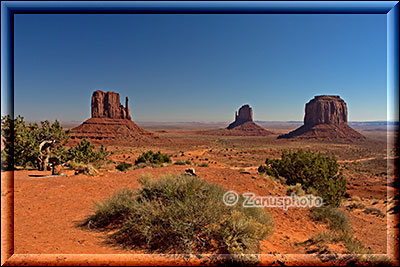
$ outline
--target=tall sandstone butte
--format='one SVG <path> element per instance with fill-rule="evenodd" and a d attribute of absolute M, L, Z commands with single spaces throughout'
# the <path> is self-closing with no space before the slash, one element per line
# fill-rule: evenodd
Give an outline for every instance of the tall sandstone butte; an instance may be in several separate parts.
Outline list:
<path fill-rule="evenodd" d="M 93 92 L 91 100 L 91 118 L 71 130 L 70 139 L 72 144 L 80 141 L 81 139 L 85 138 L 95 143 L 98 143 L 112 145 L 133 145 L 153 143 L 153 142 L 160 137 L 155 136 L 151 133 L 146 131 L 135 124 L 131 119 L 128 103 L 128 97 L 126 97 L 125 103 L 125 107 L 120 104 L 120 95 L 115 92 L 105 92 L 98 90 Z"/>
<path fill-rule="evenodd" d="M 253 110 L 248 104 L 241 106 L 238 112 L 235 112 L 235 121 L 230 124 L 227 128 L 222 131 L 218 131 L 218 134 L 223 135 L 249 136 L 262 136 L 269 135 L 273 134 L 273 133 L 261 127 L 253 122 Z"/>
<path fill-rule="evenodd" d="M 128 101 L 128 97 L 126 97 L 125 106 L 124 108 L 120 103 L 120 97 L 118 93 L 112 92 L 105 92 L 98 90 L 93 93 L 92 97 L 91 106 L 91 118 L 103 118 L 122 119 L 126 119 L 131 120 L 129 112 Z"/>
<path fill-rule="evenodd" d="M 235 128 L 235 127 L 250 121 L 251 123 L 253 120 L 253 112 L 251 107 L 247 104 L 241 107 L 238 112 L 235 112 L 235 121 L 228 126 L 227 129 L 231 129 Z"/>
<path fill-rule="evenodd" d="M 306 104 L 305 109 L 304 125 L 293 131 L 287 134 L 278 136 L 278 138 L 320 139 L 323 140 L 336 140 L 340 139 L 345 140 L 365 139 L 365 137 L 347 125 L 347 117 L 348 115 L 346 102 L 338 96 L 332 95 L 319 95 L 321 96 L 316 96 Z"/>

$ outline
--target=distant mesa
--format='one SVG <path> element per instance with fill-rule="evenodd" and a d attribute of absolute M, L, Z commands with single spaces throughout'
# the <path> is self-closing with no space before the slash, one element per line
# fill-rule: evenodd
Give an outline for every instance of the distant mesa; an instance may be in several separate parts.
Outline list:
<path fill-rule="evenodd" d="M 71 143 L 76 143 L 81 141 L 84 137 L 94 143 L 112 145 L 129 145 L 148 144 L 153 142 L 159 138 L 159 137 L 139 127 L 132 121 L 128 105 L 128 97 L 126 97 L 125 103 L 125 107 L 120 104 L 120 95 L 115 92 L 105 92 L 98 90 L 93 93 L 91 101 L 91 118 L 71 130 L 70 136 Z"/>
<path fill-rule="evenodd" d="M 321 96 L 316 96 L 306 104 L 305 109 L 304 125 L 293 131 L 287 134 L 278 136 L 278 139 L 287 138 L 309 139 L 328 140 L 358 140 L 365 139 L 365 137 L 347 125 L 347 119 L 348 115 L 347 106 L 344 100 L 339 97 L 341 96 L 329 95 L 319 95 Z"/>
<path fill-rule="evenodd" d="M 253 122 L 253 111 L 251 107 L 247 104 L 241 107 L 238 112 L 235 112 L 235 121 L 230 124 L 226 129 L 213 130 L 200 132 L 203 134 L 217 135 L 226 136 L 265 136 L 273 134 L 273 133 L 267 130 Z"/>

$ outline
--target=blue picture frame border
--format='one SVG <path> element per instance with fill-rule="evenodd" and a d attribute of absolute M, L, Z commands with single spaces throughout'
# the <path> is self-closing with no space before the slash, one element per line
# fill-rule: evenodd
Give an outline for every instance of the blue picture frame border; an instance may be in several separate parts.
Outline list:
<path fill-rule="evenodd" d="M 229 1 L 129 1 L 2 1 L 1 6 L 1 111 L 2 115 L 10 114 L 14 118 L 14 14 L 21 14 L 387 14 L 387 107 L 388 117 L 399 120 L 398 106 L 399 96 L 399 1 L 393 1 Z M 6 261 L 10 264 L 21 264 L 19 257 L 13 260 L 14 250 L 13 215 L 14 201 L 12 192 L 10 200 L 4 203 L 7 207 L 7 212 L 11 220 L 2 231 L 2 239 L 4 234 L 10 243 L 4 254 L 2 250 L 2 266 Z M 13 192 L 14 184 L 13 175 L 4 178 L 2 172 L 2 190 L 9 190 Z M 388 148 L 393 148 L 395 140 L 388 138 Z M 40 261 L 36 261 L 32 262 L 28 264 L 40 264 Z M 110 262 L 103 257 L 103 262 L 110 263 Z M 74 262 L 63 262 L 69 265 Z M 101 261 L 96 263 L 101 264 Z"/>

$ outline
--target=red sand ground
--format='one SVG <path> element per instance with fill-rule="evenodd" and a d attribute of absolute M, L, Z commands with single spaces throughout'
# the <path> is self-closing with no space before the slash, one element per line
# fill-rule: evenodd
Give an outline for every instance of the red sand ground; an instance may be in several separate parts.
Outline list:
<path fill-rule="evenodd" d="M 115 248 L 102 244 L 104 234 L 85 231 L 75 225 L 92 211 L 94 201 L 100 201 L 109 197 L 116 191 L 123 187 L 138 188 L 137 179 L 144 173 L 150 173 L 154 177 L 168 173 L 183 173 L 186 166 L 170 166 L 156 169 L 149 168 L 134 170 L 123 173 L 114 171 L 108 172 L 102 176 L 92 177 L 80 175 L 66 177 L 48 178 L 31 177 L 35 175 L 44 175 L 38 171 L 15 171 L 15 252 L 19 254 L 40 253 L 61 253 L 65 254 L 74 253 L 134 253 Z M 262 253 L 277 253 L 288 254 L 305 253 L 304 247 L 296 246 L 295 243 L 304 241 L 327 228 L 324 224 L 319 225 L 310 220 L 308 211 L 301 208 L 291 208 L 287 211 L 277 208 L 269 208 L 275 223 L 274 233 L 268 240 L 262 242 Z M 197 167 L 196 172 L 201 178 L 230 190 L 234 190 L 239 193 L 248 192 L 253 192 L 260 196 L 273 195 L 285 195 L 285 188 L 280 184 L 254 174 L 243 174 L 236 170 L 221 168 L 203 168 Z M 353 215 L 353 228 L 361 240 L 368 240 L 372 242 L 368 245 L 377 253 L 386 253 L 386 227 L 383 219 L 372 216 L 362 216 Z M 362 234 L 369 231 L 374 231 L 374 236 Z"/>
<path fill-rule="evenodd" d="M 188 166 L 173 165 L 168 167 L 130 170 L 125 173 L 114 171 L 106 171 L 101 175 L 94 177 L 83 175 L 72 175 L 74 171 L 67 171 L 68 177 L 41 178 L 36 176 L 50 173 L 23 170 L 14 172 L 14 193 L 9 190 L 2 190 L 2 203 L 14 195 L 14 212 L 2 212 L 2 223 L 5 217 L 9 220 L 14 213 L 15 254 L 37 253 L 42 254 L 141 254 L 145 251 L 128 251 L 104 244 L 105 233 L 87 231 L 75 225 L 93 211 L 93 202 L 107 199 L 116 191 L 124 187 L 135 188 L 139 186 L 137 179 L 144 173 L 151 173 L 156 179 L 160 174 L 175 173 L 183 173 Z M 199 162 L 208 162 L 211 167 L 194 167 L 201 178 L 230 190 L 234 190 L 239 193 L 252 192 L 259 196 L 274 195 L 286 195 L 286 189 L 284 185 L 257 174 L 256 167 L 268 157 L 278 157 L 282 148 L 309 147 L 318 151 L 330 151 L 338 155 L 341 161 L 351 162 L 363 159 L 374 159 L 385 153 L 384 144 L 372 139 L 367 144 L 372 146 L 366 149 L 361 145 L 306 143 L 299 143 L 295 141 L 277 140 L 275 136 L 245 138 L 239 137 L 216 138 L 211 136 L 198 137 L 197 132 L 165 130 L 159 135 L 171 140 L 171 144 L 164 146 L 164 150 L 174 156 L 172 160 L 187 159 Z M 302 242 L 319 233 L 327 230 L 325 224 L 316 223 L 311 220 L 308 209 L 300 208 L 291 208 L 287 211 L 277 208 L 268 208 L 273 217 L 275 225 L 273 233 L 267 240 L 261 241 L 261 253 L 273 255 L 278 254 L 296 254 L 298 258 L 307 251 L 308 247 L 296 244 Z M 371 248 L 373 252 L 385 254 L 388 250 L 385 241 L 394 240 L 394 232 L 387 232 L 387 225 L 393 225 L 396 219 L 389 215 L 383 218 L 363 213 L 361 209 L 350 212 L 346 211 L 350 218 L 355 237 L 359 239 L 365 247 Z M 359 196 L 366 205 L 376 207 L 384 211 L 389 207 L 383 202 L 386 198 L 385 189 L 390 188 L 385 185 L 385 178 L 365 173 L 355 178 L 353 170 L 348 170 L 350 185 L 349 192 L 351 196 Z M 115 152 L 110 158 L 119 161 L 134 161 L 138 154 L 149 148 L 135 148 L 113 147 Z M 329 245 L 330 252 L 339 253 L 344 251 L 343 245 Z M 290 262 L 291 255 L 276 255 L 275 262 L 278 258 L 283 262 Z M 3 176 L 11 175 L 11 172 L 2 172 L 2 182 L 7 181 Z M 271 262 L 269 257 L 265 262 Z M 379 201 L 375 206 L 374 201 Z"/>

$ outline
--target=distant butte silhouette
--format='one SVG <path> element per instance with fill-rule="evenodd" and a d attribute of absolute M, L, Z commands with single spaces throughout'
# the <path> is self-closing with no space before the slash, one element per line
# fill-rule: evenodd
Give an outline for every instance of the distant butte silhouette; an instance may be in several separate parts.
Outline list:
<path fill-rule="evenodd" d="M 278 136 L 278 139 L 289 138 L 307 139 L 330 140 L 344 140 L 348 141 L 353 140 L 360 140 L 365 139 L 365 137 L 347 125 L 347 118 L 348 114 L 346 102 L 337 95 L 319 95 L 321 96 L 316 96 L 306 104 L 305 109 L 304 125 L 293 131 L 287 134 Z"/>
<path fill-rule="evenodd" d="M 230 124 L 223 133 L 220 134 L 227 135 L 241 135 L 260 136 L 271 135 L 273 133 L 263 128 L 253 122 L 253 111 L 251 107 L 247 104 L 241 107 L 235 114 L 235 121 Z"/>
<path fill-rule="evenodd" d="M 227 129 L 232 129 L 240 125 L 250 121 L 251 123 L 253 120 L 253 112 L 251 107 L 247 104 L 241 107 L 238 112 L 235 112 L 235 121 L 228 126 Z"/>

